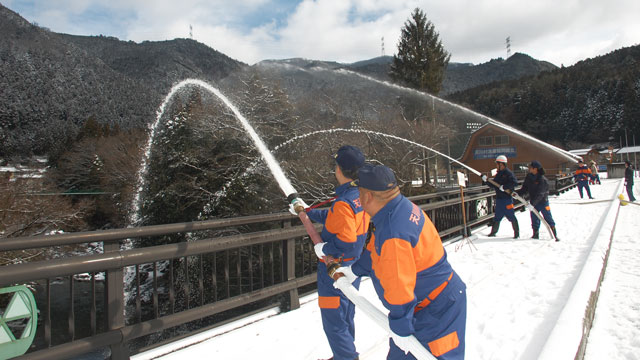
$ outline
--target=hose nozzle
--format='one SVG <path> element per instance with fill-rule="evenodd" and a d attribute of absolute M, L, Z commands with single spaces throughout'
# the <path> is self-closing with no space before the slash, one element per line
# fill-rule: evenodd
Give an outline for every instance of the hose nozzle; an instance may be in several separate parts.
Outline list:
<path fill-rule="evenodd" d="M 294 192 L 287 196 L 287 202 L 292 203 L 297 199 L 299 198 L 299 197 L 298 193 Z"/>
<path fill-rule="evenodd" d="M 302 199 L 300 199 L 298 194 L 296 193 L 292 193 L 287 196 L 287 201 L 291 204 L 293 208 L 296 213 L 299 213 L 305 210 L 306 205 Z"/>

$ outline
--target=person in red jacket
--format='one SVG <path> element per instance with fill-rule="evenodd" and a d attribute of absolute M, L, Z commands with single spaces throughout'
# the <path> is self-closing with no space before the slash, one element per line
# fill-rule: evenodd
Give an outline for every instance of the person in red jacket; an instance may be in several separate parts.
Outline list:
<path fill-rule="evenodd" d="M 341 260 L 343 265 L 350 265 L 358 259 L 362 252 L 369 223 L 369 216 L 364 212 L 359 200 L 359 194 L 357 186 L 351 183 L 357 178 L 358 169 L 364 164 L 364 156 L 358 147 L 347 145 L 341 147 L 334 156 L 336 164 L 335 169 L 335 176 L 339 185 L 335 188 L 336 198 L 329 210 L 312 209 L 307 212 L 310 220 L 324 224 L 321 235 L 323 242 L 315 245 L 314 249 L 319 259 L 317 270 L 318 299 L 324 330 L 333 354 L 332 360 L 349 360 L 358 359 L 359 354 L 356 350 L 354 342 L 355 336 L 355 326 L 354 322 L 355 306 L 341 291 L 333 287 L 333 279 L 327 274 L 327 266 L 324 262 L 323 257 L 328 256 Z M 360 277 L 351 282 L 354 287 L 359 288 Z"/>
<path fill-rule="evenodd" d="M 409 336 L 413 334 L 437 359 L 456 360 L 464 359 L 467 300 L 466 295 L 466 286 L 447 261 L 447 255 L 437 230 L 424 211 L 401 194 L 392 170 L 382 165 L 375 166 L 367 164 L 360 169 L 358 183 L 362 207 L 371 217 L 369 233 L 363 254 L 352 266 L 346 266 L 336 269 L 350 280 L 360 276 L 370 276 L 379 299 L 389 311 L 388 316 L 389 326 L 392 331 L 387 359 L 416 359 L 408 351 Z"/>

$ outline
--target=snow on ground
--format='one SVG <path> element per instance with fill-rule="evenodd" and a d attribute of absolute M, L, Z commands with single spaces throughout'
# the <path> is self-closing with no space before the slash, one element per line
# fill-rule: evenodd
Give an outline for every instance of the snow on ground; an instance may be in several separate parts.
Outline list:
<path fill-rule="evenodd" d="M 540 240 L 532 240 L 529 212 L 517 212 L 522 239 L 513 240 L 511 224 L 504 218 L 497 238 L 486 238 L 490 228 L 477 229 L 474 249 L 470 244 L 455 243 L 446 246 L 450 262 L 468 286 L 467 359 L 523 360 L 543 358 L 573 359 L 573 356 L 548 357 L 543 354 L 575 353 L 586 297 L 596 284 L 619 204 L 616 197 L 621 190 L 621 181 L 616 178 L 591 187 L 595 200 L 580 199 L 576 189 L 550 198 L 551 210 L 557 225 L 560 242 L 552 242 L 543 227 Z M 275 310 L 232 324 L 181 340 L 138 355 L 134 359 L 164 359 L 201 358 L 246 359 L 258 356 L 262 359 L 308 359 L 329 358 L 331 353 L 322 329 L 316 294 L 301 299 L 301 309 L 280 314 Z M 640 245 L 635 240 L 640 229 L 640 206 L 629 205 L 620 208 L 609 263 L 601 292 L 595 321 L 587 351 L 587 359 L 640 359 Z M 361 312 L 356 312 L 356 345 L 363 360 L 385 359 L 388 348 L 388 336 Z M 365 280 L 360 288 L 365 297 L 382 309 L 370 281 Z"/>
<path fill-rule="evenodd" d="M 620 208 L 618 223 L 614 235 L 606 271 L 597 305 L 593 328 L 590 333 L 585 360 L 607 359 L 619 359 L 636 360 L 640 359 L 640 254 L 638 242 L 639 232 L 640 206 L 628 205 Z M 636 198 L 639 192 L 636 190 Z"/>

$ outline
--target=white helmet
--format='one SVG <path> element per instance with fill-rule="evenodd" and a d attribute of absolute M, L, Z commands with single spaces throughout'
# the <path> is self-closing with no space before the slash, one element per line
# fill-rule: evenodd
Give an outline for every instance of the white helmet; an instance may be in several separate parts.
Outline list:
<path fill-rule="evenodd" d="M 496 160 L 494 161 L 499 162 L 506 164 L 507 162 L 507 157 L 504 155 L 499 155 L 496 159 Z"/>

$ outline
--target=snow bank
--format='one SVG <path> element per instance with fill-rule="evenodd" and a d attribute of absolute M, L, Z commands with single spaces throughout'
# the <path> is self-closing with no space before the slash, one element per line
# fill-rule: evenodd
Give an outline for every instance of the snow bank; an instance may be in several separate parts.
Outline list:
<path fill-rule="evenodd" d="M 611 240 L 616 223 L 620 203 L 615 196 L 609 204 L 606 216 L 602 217 L 592 233 L 589 240 L 593 240 L 593 246 L 583 266 L 579 276 L 561 313 L 552 331 L 539 356 L 539 360 L 573 359 L 580 345 L 583 335 L 583 321 L 592 291 L 595 292 L 599 284 L 599 279 L 604 265 L 603 261 L 606 253 L 610 246 Z M 622 189 L 623 185 L 621 181 L 614 195 L 617 195 Z"/>

